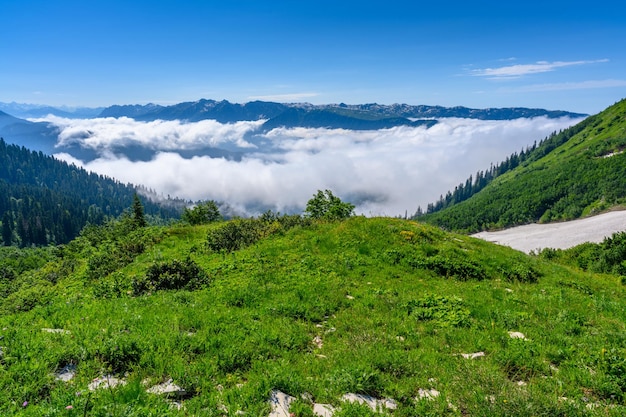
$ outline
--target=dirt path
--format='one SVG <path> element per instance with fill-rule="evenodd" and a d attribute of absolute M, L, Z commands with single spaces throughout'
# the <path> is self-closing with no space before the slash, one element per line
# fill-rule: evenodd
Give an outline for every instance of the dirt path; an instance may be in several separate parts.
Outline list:
<path fill-rule="evenodd" d="M 495 232 L 481 232 L 471 236 L 510 247 L 527 253 L 533 250 L 547 248 L 564 249 L 572 247 L 585 242 L 600 242 L 614 233 L 626 230 L 626 211 L 615 211 L 583 219 L 560 223 L 542 224 L 533 224 L 521 226 Z"/>

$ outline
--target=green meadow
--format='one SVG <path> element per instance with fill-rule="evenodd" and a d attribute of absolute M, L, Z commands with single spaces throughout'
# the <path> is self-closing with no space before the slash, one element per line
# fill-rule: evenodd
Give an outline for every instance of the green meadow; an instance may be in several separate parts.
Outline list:
<path fill-rule="evenodd" d="M 126 219 L 84 229 L 80 237 L 63 247 L 44 249 L 3 248 L 0 315 L 0 415 L 29 416 L 268 416 L 270 393 L 276 389 L 297 398 L 289 411 L 295 416 L 312 416 L 312 402 L 336 406 L 336 416 L 380 415 L 365 406 L 341 402 L 347 392 L 396 401 L 396 410 L 379 409 L 384 416 L 623 416 L 626 412 L 626 289 L 619 275 L 590 272 L 540 256 L 533 256 L 419 223 L 400 219 L 352 217 L 342 221 L 318 221 L 296 216 L 266 216 L 193 226 L 138 227 Z M 147 388 L 170 380 L 185 391 L 171 396 L 151 394 Z M 118 378 L 123 383 L 93 390 L 87 388 L 97 379 Z M 70 368 L 72 377 L 62 381 L 59 374 Z M 432 396 L 419 396 L 424 391 L 439 393 Z"/>

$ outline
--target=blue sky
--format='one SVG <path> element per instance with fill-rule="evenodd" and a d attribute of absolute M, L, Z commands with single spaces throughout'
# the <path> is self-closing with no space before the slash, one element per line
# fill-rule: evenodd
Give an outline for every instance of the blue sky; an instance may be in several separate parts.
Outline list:
<path fill-rule="evenodd" d="M 626 8 L 614 1 L 582 6 L 570 1 L 471 2 L 367 1 L 242 1 L 236 0 L 206 1 L 102 1 L 0 0 L 0 101 L 75 106 L 105 106 L 115 104 L 154 103 L 169 104 L 206 98 L 244 103 L 256 99 L 292 102 L 331 103 L 398 103 L 477 107 L 534 107 L 596 113 L 626 96 Z"/>

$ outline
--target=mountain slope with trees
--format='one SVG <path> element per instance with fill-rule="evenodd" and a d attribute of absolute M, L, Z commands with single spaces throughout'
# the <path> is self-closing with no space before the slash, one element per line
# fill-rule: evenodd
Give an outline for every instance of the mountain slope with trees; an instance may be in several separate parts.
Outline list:
<path fill-rule="evenodd" d="M 427 208 L 425 216 L 419 209 L 417 215 L 421 220 L 452 230 L 471 232 L 500 228 L 540 221 L 545 222 L 569 220 L 597 213 L 626 203 L 626 110 L 626 100 L 622 100 L 599 114 L 589 117 L 580 123 L 548 138 L 519 154 L 514 154 L 503 162 L 468 179 Z"/>
<path fill-rule="evenodd" d="M 22 147 L 8 144 L 0 138 L 0 215 L 2 244 L 7 246 L 14 244 L 22 246 L 41 245 L 66 243 L 75 237 L 87 223 L 101 224 L 105 219 L 118 216 L 130 207 L 136 194 L 149 195 L 151 191 L 128 184 L 123 184 L 110 178 L 96 174 L 58 160 L 41 152 L 34 152 Z M 179 216 L 184 202 L 171 200 L 168 204 L 155 203 L 148 198 L 144 198 L 145 211 L 147 215 L 159 217 L 165 219 Z"/>

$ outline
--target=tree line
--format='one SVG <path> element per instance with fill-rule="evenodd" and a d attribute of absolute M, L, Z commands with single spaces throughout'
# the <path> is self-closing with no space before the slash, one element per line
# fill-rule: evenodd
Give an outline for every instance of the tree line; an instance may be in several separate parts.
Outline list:
<path fill-rule="evenodd" d="M 5 246 L 14 245 L 24 247 L 66 243 L 76 237 L 86 224 L 102 224 L 106 219 L 117 217 L 130 207 L 136 194 L 147 195 L 154 192 L 146 188 L 122 183 L 111 178 L 93 173 L 40 152 L 35 152 L 19 146 L 8 144 L 0 137 L 0 243 Z M 184 202 L 180 200 L 169 200 L 169 204 L 161 204 L 146 198 L 144 204 L 146 215 L 165 219 L 179 217 Z"/>
<path fill-rule="evenodd" d="M 582 122 L 574 126 L 562 131 L 552 133 L 538 143 L 535 141 L 532 146 L 527 147 L 519 152 L 514 152 L 503 161 L 494 165 L 492 163 L 489 169 L 478 171 L 475 176 L 471 175 L 466 181 L 459 184 L 453 190 L 449 190 L 445 195 L 440 195 L 440 197 L 436 202 L 428 204 L 425 211 L 419 206 L 413 217 L 416 218 L 428 214 L 432 214 L 464 201 L 468 199 L 483 189 L 496 178 L 516 168 L 524 163 L 529 163 L 540 159 L 561 145 L 567 142 L 572 137 L 594 121 L 595 117 L 589 117 Z"/>

